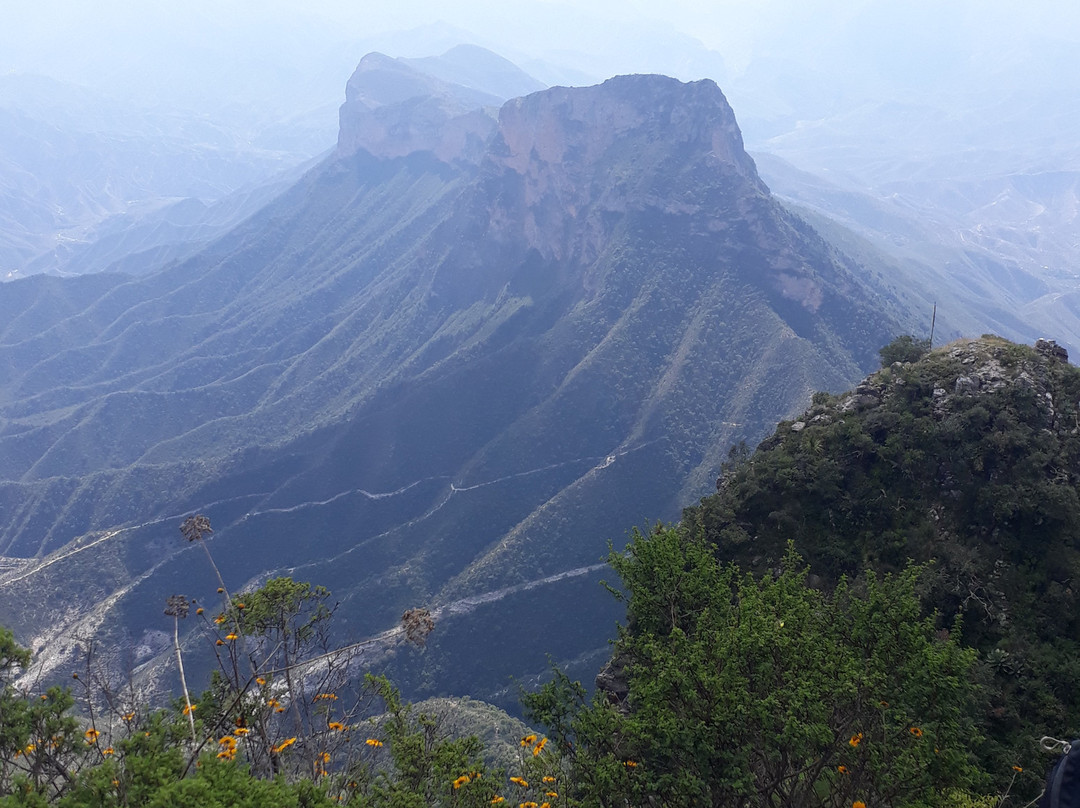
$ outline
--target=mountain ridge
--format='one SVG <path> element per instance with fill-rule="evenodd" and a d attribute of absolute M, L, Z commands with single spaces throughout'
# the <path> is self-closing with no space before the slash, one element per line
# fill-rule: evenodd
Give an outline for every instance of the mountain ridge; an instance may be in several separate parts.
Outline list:
<path fill-rule="evenodd" d="M 95 277 L 57 313 L 48 314 L 49 298 L 67 288 L 49 280 L 18 287 L 0 300 L 8 325 L 0 335 L 0 508 L 0 554 L 27 561 L 0 578 L 0 620 L 41 643 L 65 645 L 86 613 L 115 641 L 133 642 L 152 629 L 158 587 L 193 587 L 186 551 L 170 539 L 169 521 L 198 510 L 214 521 L 214 555 L 231 576 L 252 584 L 283 571 L 298 572 L 338 593 L 341 632 L 358 637 L 375 635 L 417 603 L 441 603 L 593 564 L 630 525 L 670 515 L 714 476 L 723 446 L 762 432 L 819 388 L 839 389 L 860 376 L 904 316 L 902 300 L 862 280 L 861 269 L 772 200 L 743 149 L 733 114 L 715 84 L 635 75 L 590 88 L 544 90 L 507 105 L 479 160 L 447 160 L 427 141 L 406 155 L 337 152 L 258 214 L 190 259 L 144 278 Z M 606 644 L 610 612 L 592 574 L 523 593 L 514 603 L 445 619 L 407 686 L 496 692 L 509 674 L 545 669 L 547 653 L 580 660 Z M 541 638 L 524 659 L 495 659 L 475 628 L 509 630 L 513 618 Z M 539 607 L 559 586 L 591 615 L 568 634 L 559 628 L 572 601 Z M 24 613 L 17 604 L 42 591 L 65 609 Z M 589 123 L 624 126 L 624 136 L 589 138 Z M 420 106 L 408 99 L 387 114 L 406 122 Z"/>

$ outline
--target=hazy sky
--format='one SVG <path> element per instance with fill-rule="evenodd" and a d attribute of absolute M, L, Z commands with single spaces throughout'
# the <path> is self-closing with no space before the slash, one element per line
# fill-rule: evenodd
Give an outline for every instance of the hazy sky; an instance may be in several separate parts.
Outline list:
<path fill-rule="evenodd" d="M 1029 93 L 1060 99 L 1075 110 L 1080 92 L 1080 4 L 1072 0 L 713 0 L 579 0 L 444 0 L 96 0 L 0 0 L 0 74 L 39 73 L 163 110 L 180 108 L 236 120 L 318 117 L 329 144 L 347 78 L 365 52 L 378 49 L 393 56 L 430 56 L 465 41 L 498 51 L 546 83 L 591 83 L 624 72 L 661 72 L 686 80 L 712 77 L 722 86 L 743 123 L 764 139 L 776 127 L 835 117 L 838 112 L 883 103 L 936 105 L 931 120 L 955 106 L 983 109 L 997 98 L 1014 99 Z"/>
<path fill-rule="evenodd" d="M 173 59 L 196 76 L 203 64 L 265 65 L 280 57 L 284 70 L 307 61 L 315 71 L 323 68 L 329 51 L 383 39 L 405 52 L 410 43 L 385 37 L 387 33 L 444 23 L 513 58 L 541 58 L 606 73 L 630 70 L 668 70 L 686 61 L 689 73 L 694 70 L 694 54 L 686 51 L 691 37 L 701 49 L 717 52 L 735 76 L 755 57 L 786 57 L 815 66 L 836 63 L 838 47 L 846 58 L 854 55 L 900 66 L 951 50 L 957 53 L 1008 51 L 1011 45 L 1043 36 L 1080 44 L 1080 5 L 1072 0 L 801 0 L 664 0 L 589 0 L 567 3 L 544 0 L 450 0 L 441 3 L 434 0 L 207 0 L 0 0 L 0 71 L 35 71 L 95 85 L 140 84 L 136 72 L 149 70 L 155 59 L 171 74 Z M 417 56 L 439 37 L 416 37 Z M 348 54 L 356 62 L 363 53 Z"/>

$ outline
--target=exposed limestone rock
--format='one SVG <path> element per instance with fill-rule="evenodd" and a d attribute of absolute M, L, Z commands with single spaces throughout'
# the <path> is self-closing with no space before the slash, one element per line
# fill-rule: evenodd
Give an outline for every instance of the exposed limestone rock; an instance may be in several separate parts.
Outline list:
<path fill-rule="evenodd" d="M 1064 347 L 1057 344 L 1055 340 L 1051 340 L 1040 338 L 1035 343 L 1035 349 L 1039 352 L 1045 355 L 1063 362 L 1068 362 L 1068 352 Z"/>

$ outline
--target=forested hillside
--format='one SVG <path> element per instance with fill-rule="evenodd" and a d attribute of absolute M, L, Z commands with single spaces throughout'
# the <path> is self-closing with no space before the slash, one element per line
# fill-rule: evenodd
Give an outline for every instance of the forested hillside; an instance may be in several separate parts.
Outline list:
<path fill-rule="evenodd" d="M 624 804 L 846 806 L 993 806 L 1007 793 L 1027 799 L 1037 794 L 1051 758 L 1037 751 L 1039 737 L 1075 735 L 1077 715 L 1073 576 L 1077 565 L 1080 374 L 1051 342 L 1030 348 L 986 337 L 952 343 L 912 362 L 924 349 L 910 338 L 882 349 L 887 366 L 843 396 L 820 395 L 800 419 L 784 422 L 753 454 L 736 451 L 715 495 L 686 510 L 680 524 L 643 531 L 611 559 L 627 618 L 594 695 L 557 669 L 547 685 L 523 696 L 523 711 L 543 735 L 473 702 L 409 706 L 384 679 L 358 683 L 363 664 L 352 649 L 329 648 L 330 592 L 285 578 L 233 595 L 226 581 L 206 606 L 175 597 L 162 600 L 173 625 L 195 618 L 197 640 L 214 648 L 219 667 L 207 690 L 177 693 L 172 710 L 156 710 L 105 676 L 90 656 L 72 689 L 18 689 L 11 682 L 30 660 L 7 633 L 0 637 L 0 672 L 4 677 L 0 783 L 10 794 L 0 805 L 270 804 L 615 806 Z M 423 647 L 441 628 L 423 609 L 408 611 L 388 641 Z M 185 520 L 182 538 L 210 554 L 210 523 L 201 517 Z M 175 640 L 173 665 L 191 651 Z"/>

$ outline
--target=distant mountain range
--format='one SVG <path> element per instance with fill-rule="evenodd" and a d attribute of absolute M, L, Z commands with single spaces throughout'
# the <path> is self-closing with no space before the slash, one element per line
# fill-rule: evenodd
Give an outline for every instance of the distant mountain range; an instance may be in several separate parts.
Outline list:
<path fill-rule="evenodd" d="M 776 421 L 804 407 L 814 390 L 843 390 L 877 364 L 877 348 L 913 324 L 911 289 L 840 252 L 774 200 L 745 152 L 733 112 L 713 81 L 685 83 L 655 75 L 621 76 L 594 87 L 545 89 L 500 105 L 444 64 L 443 78 L 373 53 L 349 81 L 337 151 L 260 211 L 196 254 L 149 275 L 38 276 L 0 286 L 0 620 L 37 651 L 45 674 L 65 668 L 78 638 L 95 637 L 117 668 L 157 682 L 164 599 L 175 592 L 212 602 L 216 582 L 176 529 L 184 515 L 204 512 L 215 526 L 210 548 L 235 591 L 282 573 L 326 585 L 338 600 L 342 643 L 393 627 L 405 608 L 426 604 L 440 617 L 425 653 L 384 658 L 412 693 L 466 692 L 504 702 L 508 679 L 543 672 L 548 655 L 591 671 L 603 657 L 617 609 L 596 582 L 610 540 L 619 546 L 632 526 L 676 517 L 680 508 L 711 489 L 730 444 L 762 437 Z"/>

